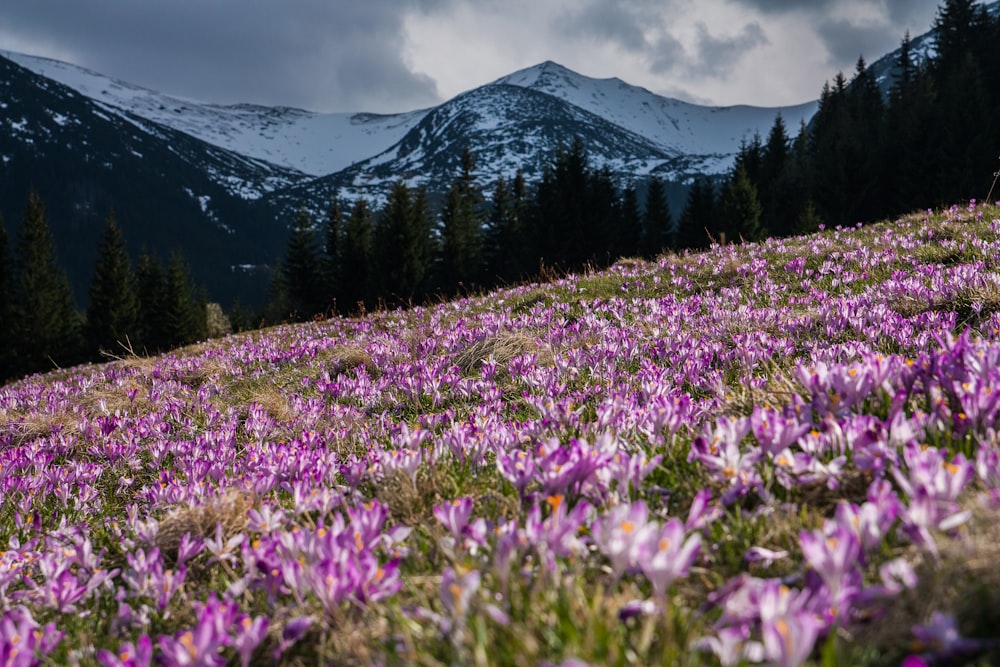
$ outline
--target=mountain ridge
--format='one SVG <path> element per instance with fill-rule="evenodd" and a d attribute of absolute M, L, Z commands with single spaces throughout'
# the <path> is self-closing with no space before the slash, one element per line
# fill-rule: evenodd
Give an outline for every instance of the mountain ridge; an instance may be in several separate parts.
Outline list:
<path fill-rule="evenodd" d="M 15 229 L 29 189 L 36 189 L 52 211 L 51 221 L 81 304 L 102 219 L 115 210 L 134 256 L 145 246 L 161 257 L 178 248 L 190 259 L 196 280 L 222 290 L 219 300 L 257 301 L 298 207 L 320 215 L 335 198 L 349 203 L 363 196 L 379 207 L 395 180 L 426 188 L 431 195 L 443 193 L 459 170 L 462 151 L 470 149 L 477 164 L 477 182 L 488 195 L 496 180 L 520 172 L 535 183 L 560 149 L 579 137 L 594 167 L 608 170 L 620 184 L 639 184 L 655 175 L 666 181 L 671 208 L 681 209 L 686 186 L 696 174 L 721 175 L 729 169 L 742 141 L 767 133 L 779 112 L 793 133 L 817 111 L 818 100 L 785 107 L 701 106 L 659 95 L 618 78 L 593 79 L 550 60 L 518 70 L 431 107 L 394 114 L 320 113 L 284 106 L 206 104 L 161 93 L 53 59 L 0 51 L 1 82 L 22 92 L 0 100 L 0 158 L 0 210 Z M 883 89 L 891 84 L 894 52 L 876 60 Z M 933 39 L 926 34 L 914 38 L 923 57 L 933 49 Z M 249 274 L 254 275 L 253 287 L 237 287 Z M 90 120 L 74 126 L 76 116 Z M 104 129 L 88 135 L 90 125 Z"/>
<path fill-rule="evenodd" d="M 225 105 L 205 104 L 170 96 L 101 75 L 93 71 L 53 59 L 0 51 L 0 55 L 120 110 L 177 129 L 216 146 L 301 173 L 296 186 L 312 177 L 328 177 L 393 149 L 426 115 L 476 90 L 503 84 L 530 89 L 558 98 L 658 144 L 667 152 L 720 157 L 706 160 L 699 167 L 719 174 L 728 167 L 741 139 L 755 131 L 765 131 L 777 112 L 787 113 L 789 123 L 795 126 L 815 111 L 816 101 L 790 107 L 700 106 L 661 96 L 616 78 L 595 80 L 549 60 L 517 71 L 446 100 L 435 107 L 392 114 L 353 112 L 323 114 L 290 107 L 268 107 L 246 104 Z M 628 94 L 633 107 L 595 104 L 597 98 L 609 99 L 609 84 Z M 592 101 L 570 94 L 571 89 L 591 91 Z M 739 116 L 725 124 L 719 122 L 723 116 Z M 642 118 L 647 122 L 629 122 L 630 117 Z M 671 128 L 680 135 L 671 137 Z M 655 105 L 655 113 L 645 110 Z"/>

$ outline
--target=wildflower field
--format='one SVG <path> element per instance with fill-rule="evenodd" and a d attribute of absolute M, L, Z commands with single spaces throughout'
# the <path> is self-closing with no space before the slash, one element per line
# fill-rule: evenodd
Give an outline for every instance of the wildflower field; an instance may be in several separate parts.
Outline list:
<path fill-rule="evenodd" d="M 0 389 L 0 665 L 385 665 L 995 664 L 1000 648 L 1000 207 L 972 204 L 873 225 L 643 261 L 433 306 L 265 330 L 208 342 L 157 358 L 130 358 L 28 378 Z"/>

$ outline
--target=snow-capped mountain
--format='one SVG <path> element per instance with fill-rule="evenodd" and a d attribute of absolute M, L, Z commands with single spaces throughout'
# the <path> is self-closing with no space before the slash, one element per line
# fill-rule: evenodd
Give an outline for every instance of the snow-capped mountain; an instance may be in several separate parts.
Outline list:
<path fill-rule="evenodd" d="M 206 104 L 171 96 L 102 75 L 87 69 L 56 60 L 0 50 L 1 55 L 38 74 L 56 81 L 106 106 L 177 130 L 229 151 L 308 176 L 321 176 L 339 171 L 391 146 L 425 115 L 426 110 L 392 115 L 338 113 L 324 114 L 286 107 L 266 107 L 254 105 L 222 105 Z"/>
<path fill-rule="evenodd" d="M 0 209 L 11 235 L 15 235 L 30 191 L 37 191 L 45 204 L 57 251 L 82 304 L 105 217 L 114 212 L 135 252 L 144 247 L 164 261 L 174 249 L 186 255 L 200 283 L 217 285 L 228 296 L 246 279 L 232 275 L 231 265 L 273 262 L 272 247 L 284 237 L 272 211 L 245 193 L 258 193 L 274 183 L 287 184 L 294 174 L 279 167 L 216 147 L 172 128 L 107 106 L 0 56 Z M 211 255 L 212 262 L 195 261 Z"/>
<path fill-rule="evenodd" d="M 779 111 L 792 129 L 815 113 L 815 102 L 782 109 L 751 107 L 703 107 L 664 97 L 615 79 L 592 79 L 549 61 L 514 73 L 448 101 L 435 108 L 390 115 L 355 113 L 317 113 L 285 107 L 205 104 L 166 95 L 60 61 L 10 52 L 1 55 L 40 75 L 58 82 L 97 102 L 109 112 L 167 127 L 253 161 L 272 166 L 282 177 L 261 178 L 256 187 L 214 171 L 215 180 L 248 200 L 272 192 L 282 199 L 281 191 L 290 185 L 299 194 L 311 177 L 349 186 L 348 192 L 379 196 L 373 184 L 403 176 L 434 189 L 443 171 L 426 172 L 422 159 L 439 167 L 455 161 L 427 142 L 437 134 L 428 124 L 442 126 L 442 118 L 460 114 L 470 130 L 482 130 L 461 142 L 486 158 L 502 156 L 501 162 L 479 160 L 486 181 L 493 181 L 491 174 L 536 173 L 538 165 L 550 157 L 559 140 L 533 142 L 532 137 L 543 125 L 564 142 L 574 134 L 568 126 L 560 129 L 552 114 L 580 128 L 594 130 L 586 140 L 610 135 L 631 137 L 624 144 L 640 150 L 634 156 L 619 148 L 605 155 L 597 145 L 591 155 L 598 166 L 610 166 L 614 172 L 641 178 L 655 171 L 673 179 L 697 172 L 720 173 L 728 168 L 741 140 L 756 132 L 765 133 Z M 511 148 L 510 132 L 523 131 L 514 150 L 500 150 L 496 140 Z M 386 176 L 392 166 L 402 170 Z M 505 132 L 485 133 L 491 127 Z M 420 155 L 411 153 L 419 144 Z"/>
<path fill-rule="evenodd" d="M 815 114 L 817 101 L 781 108 L 700 106 L 661 96 L 616 78 L 595 80 L 549 61 L 518 71 L 429 108 L 387 115 L 359 113 L 317 113 L 296 108 L 208 104 L 167 95 L 56 60 L 0 51 L 0 210 L 15 227 L 29 189 L 36 188 L 52 210 L 52 223 L 79 296 L 88 280 L 102 220 L 113 208 L 135 251 L 143 245 L 163 258 L 177 247 L 188 257 L 197 279 L 225 292 L 220 298 L 241 294 L 248 303 L 245 267 L 271 264 L 280 253 L 294 209 L 303 206 L 319 213 L 335 198 L 351 200 L 364 195 L 379 205 L 396 179 L 425 187 L 432 195 L 443 192 L 458 172 L 462 151 L 470 150 L 476 160 L 478 183 L 487 193 L 497 178 L 523 172 L 529 182 L 538 178 L 560 148 L 580 138 L 594 167 L 606 168 L 622 182 L 640 182 L 653 175 L 664 178 L 678 205 L 684 192 L 679 186 L 696 174 L 722 174 L 730 167 L 742 140 L 767 133 L 779 112 L 792 133 Z M 891 85 L 893 53 L 874 62 L 882 87 Z M 933 51 L 932 33 L 913 38 L 913 51 L 918 58 Z"/>
<path fill-rule="evenodd" d="M 271 200 L 292 202 L 306 200 L 308 194 L 328 201 L 335 196 L 351 199 L 361 196 L 377 199 L 396 180 L 402 178 L 411 186 L 423 186 L 433 193 L 442 191 L 458 171 L 462 152 L 470 150 L 478 167 L 477 175 L 480 186 L 489 189 L 499 176 L 510 178 L 520 169 L 529 181 L 539 177 L 544 166 L 560 147 L 578 137 L 583 140 L 593 162 L 608 168 L 623 180 L 648 177 L 652 172 L 671 162 L 676 156 L 648 138 L 620 127 L 599 116 L 551 95 L 528 88 L 495 82 L 462 94 L 432 110 L 398 142 L 387 150 L 344 171 L 271 194 Z"/>
<path fill-rule="evenodd" d="M 782 114 L 787 125 L 793 132 L 803 120 L 808 121 L 817 109 L 816 100 L 785 108 L 770 108 L 741 105 L 724 107 L 701 106 L 657 95 L 644 88 L 631 85 L 617 78 L 595 79 L 583 76 L 551 61 L 513 73 L 494 83 L 518 86 L 553 96 L 604 119 L 623 129 L 646 139 L 672 157 L 689 156 L 691 165 L 706 173 L 720 173 L 731 166 L 732 156 L 742 140 L 757 132 L 765 136 L 778 113 Z"/>

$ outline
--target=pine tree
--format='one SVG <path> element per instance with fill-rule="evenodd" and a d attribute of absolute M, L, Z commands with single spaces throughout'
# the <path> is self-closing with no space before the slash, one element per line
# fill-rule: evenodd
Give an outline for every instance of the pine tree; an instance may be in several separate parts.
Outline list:
<path fill-rule="evenodd" d="M 976 0 L 945 0 L 939 9 L 933 25 L 936 37 L 935 49 L 936 53 L 933 60 L 933 67 L 937 75 L 941 76 L 964 66 L 964 62 L 970 54 L 980 67 L 983 63 L 983 56 L 989 53 L 990 19 L 985 7 Z"/>
<path fill-rule="evenodd" d="M 336 307 L 341 297 L 341 238 L 344 226 L 343 212 L 338 202 L 334 201 L 328 210 L 325 226 L 324 241 L 325 241 L 322 265 L 326 288 L 326 302 Z"/>
<path fill-rule="evenodd" d="M 810 233 L 817 231 L 821 225 L 825 224 L 813 201 L 809 198 L 805 203 L 797 223 L 797 228 L 798 232 L 803 234 Z"/>
<path fill-rule="evenodd" d="M 672 218 L 667 200 L 663 181 L 657 177 L 653 177 L 649 182 L 643 219 L 643 240 L 644 254 L 648 257 L 654 257 L 665 249 L 674 245 L 673 240 Z"/>
<path fill-rule="evenodd" d="M 0 216 L 0 385 L 15 375 L 13 353 L 14 341 L 12 325 L 14 319 L 13 300 L 14 283 L 13 264 L 13 259 L 10 249 L 8 233 L 2 216 Z"/>
<path fill-rule="evenodd" d="M 133 350 L 143 350 L 150 354 L 168 349 L 171 343 L 168 339 L 166 316 L 165 290 L 166 278 L 162 264 L 143 249 L 138 260 L 135 271 L 135 281 L 138 304 L 138 341 Z"/>
<path fill-rule="evenodd" d="M 475 182 L 474 161 L 470 151 L 466 149 L 462 154 L 460 174 L 451 183 L 442 208 L 439 229 L 441 254 L 440 259 L 440 286 L 446 292 L 452 291 L 458 286 L 471 287 L 480 280 L 483 274 L 483 197 Z"/>
<path fill-rule="evenodd" d="M 237 333 L 249 330 L 251 327 L 251 321 L 249 316 L 239 299 L 236 299 L 231 306 L 227 315 L 233 333 Z"/>
<path fill-rule="evenodd" d="M 322 261 L 318 242 L 311 217 L 305 209 L 300 209 L 291 230 L 282 264 L 282 278 L 288 301 L 288 315 L 294 320 L 307 320 L 324 311 L 327 305 L 324 296 L 326 289 L 322 268 Z"/>
<path fill-rule="evenodd" d="M 701 249 L 709 247 L 709 234 L 715 235 L 717 230 L 716 199 L 713 185 L 707 177 L 697 176 L 694 181 L 690 190 L 679 221 L 677 245 L 680 248 Z"/>
<path fill-rule="evenodd" d="M 795 184 L 787 170 L 790 160 L 790 142 L 783 118 L 780 113 L 776 117 L 763 149 L 758 189 L 763 213 L 763 224 L 773 234 L 778 236 L 792 233 L 797 212 L 794 208 L 796 197 L 792 190 Z"/>
<path fill-rule="evenodd" d="M 553 162 L 546 166 L 535 192 L 531 226 L 533 232 L 534 262 L 565 270 L 577 269 L 593 256 L 590 251 L 595 230 L 586 212 L 586 196 L 590 174 L 589 160 L 581 139 L 576 137 L 568 149 L 561 147 L 557 150 Z"/>
<path fill-rule="evenodd" d="M 910 36 L 907 32 L 894 65 L 896 76 L 888 97 L 888 103 L 883 116 L 879 179 L 883 207 L 882 214 L 895 215 L 919 208 L 926 208 L 934 204 L 932 177 L 938 170 L 932 167 L 935 158 L 929 150 L 927 138 L 932 134 L 931 113 L 933 93 L 929 76 L 914 65 Z"/>
<path fill-rule="evenodd" d="M 995 124 L 992 111 L 988 108 L 981 68 L 971 52 L 958 63 L 943 73 L 938 81 L 937 100 L 930 143 L 935 156 L 937 178 L 933 188 L 939 204 L 975 198 L 988 189 L 992 170 L 996 157 L 996 146 L 993 142 Z"/>
<path fill-rule="evenodd" d="M 513 216 L 512 211 L 511 194 L 502 174 L 495 183 L 485 230 L 483 251 L 485 267 L 485 282 L 490 285 L 510 279 L 511 275 L 511 258 L 508 252 L 511 245 Z"/>
<path fill-rule="evenodd" d="M 630 183 L 623 191 L 622 195 L 620 219 L 616 239 L 615 255 L 619 257 L 633 257 L 642 253 L 642 243 L 643 223 L 636 188 Z"/>
<path fill-rule="evenodd" d="M 341 284 L 341 292 L 344 301 L 341 307 L 348 313 L 374 305 L 375 292 L 373 282 L 375 269 L 373 248 L 374 240 L 374 224 L 367 200 L 361 197 L 354 203 L 346 224 L 342 246 L 341 263 L 343 280 Z"/>
<path fill-rule="evenodd" d="M 1000 140 L 1000 124 L 995 120 L 993 111 L 1000 102 L 1000 92 L 996 84 L 1000 71 L 1000 50 L 997 39 L 1000 35 L 1000 20 L 991 18 L 984 5 L 973 0 L 946 0 L 939 9 L 934 24 L 936 35 L 936 54 L 931 58 L 928 71 L 934 97 L 926 143 L 933 160 L 934 178 L 930 185 L 936 204 L 949 203 L 959 199 L 975 198 L 988 188 L 996 157 L 996 147 Z"/>
<path fill-rule="evenodd" d="M 782 115 L 778 112 L 762 151 L 761 164 L 761 181 L 773 181 L 779 176 L 785 167 L 788 158 L 790 142 Z"/>
<path fill-rule="evenodd" d="M 513 238 L 514 245 L 511 249 L 511 256 L 513 260 L 513 271 L 511 278 L 519 278 L 526 275 L 538 265 L 538 256 L 535 248 L 530 240 L 531 236 L 526 228 L 529 222 L 533 204 L 529 195 L 526 181 L 522 170 L 517 170 L 511 189 L 512 194 Z"/>
<path fill-rule="evenodd" d="M 421 205 L 418 209 L 414 204 L 415 199 L 404 182 L 397 181 L 390 192 L 386 206 L 378 217 L 375 235 L 377 258 L 379 292 L 380 296 L 404 303 L 422 299 L 426 292 L 433 260 L 433 255 L 427 215 L 426 195 L 420 197 Z"/>
<path fill-rule="evenodd" d="M 761 224 L 761 209 L 756 189 L 744 168 L 738 168 L 723 189 L 720 201 L 721 212 L 727 231 L 733 235 L 728 241 L 735 242 L 740 239 L 748 241 L 755 241 L 764 237 L 765 231 Z"/>
<path fill-rule="evenodd" d="M 413 190 L 411 201 L 411 216 L 413 253 L 417 265 L 424 267 L 417 279 L 412 297 L 415 301 L 422 302 L 431 292 L 433 288 L 435 257 L 438 253 L 436 241 L 434 237 L 434 220 L 428 195 L 426 190 L 422 185 Z"/>
<path fill-rule="evenodd" d="M 497 281 L 511 281 L 521 277 L 536 266 L 537 261 L 532 243 L 526 243 L 527 237 L 525 222 L 529 205 L 523 173 L 518 171 L 510 186 L 501 176 L 495 185 L 487 227 L 485 248 L 487 272 L 487 279 L 491 284 Z"/>
<path fill-rule="evenodd" d="M 848 171 L 848 187 L 853 200 L 848 223 L 875 218 L 885 206 L 879 200 L 884 199 L 878 188 L 881 133 L 884 109 L 883 96 L 873 73 L 868 68 L 863 57 L 859 57 L 848 91 L 848 103 L 851 120 L 852 138 L 849 147 L 855 149 L 845 157 L 851 167 Z"/>
<path fill-rule="evenodd" d="M 98 257 L 90 287 L 85 329 L 88 349 L 92 355 L 107 352 L 117 353 L 122 345 L 129 346 L 133 341 L 137 342 L 137 331 L 139 308 L 130 262 L 121 230 L 113 213 L 107 219 L 98 250 Z"/>
<path fill-rule="evenodd" d="M 282 261 L 279 259 L 273 268 L 271 279 L 268 285 L 266 303 L 260 314 L 260 320 L 266 325 L 271 325 L 288 322 L 290 309 L 284 276 Z"/>
<path fill-rule="evenodd" d="M 856 166 L 851 161 L 863 148 L 857 144 L 858 138 L 853 130 L 850 109 L 847 97 L 847 80 L 841 72 L 834 78 L 834 87 L 824 83 L 819 104 L 819 108 L 812 121 L 810 156 L 810 194 L 820 216 L 833 225 L 848 224 L 855 202 L 855 194 L 852 190 L 853 177 L 851 172 Z"/>
<path fill-rule="evenodd" d="M 175 347 L 195 342 L 206 337 L 204 308 L 206 300 L 197 296 L 186 262 L 180 252 L 174 252 L 171 256 L 164 283 L 163 300 L 163 312 L 165 329 L 164 337 L 169 347 Z"/>
<path fill-rule="evenodd" d="M 617 257 L 613 256 L 621 213 L 621 199 L 610 167 L 606 166 L 599 170 L 591 170 L 586 181 L 586 189 L 583 194 L 585 205 L 583 212 L 583 222 L 587 230 L 582 248 L 583 262 L 592 262 L 598 267 L 604 267 Z"/>
<path fill-rule="evenodd" d="M 733 173 L 742 168 L 753 185 L 758 186 L 761 180 L 764 164 L 764 148 L 760 134 L 756 131 L 749 141 L 745 139 L 741 140 L 734 162 Z"/>
<path fill-rule="evenodd" d="M 17 285 L 15 293 L 13 325 L 16 359 L 15 366 L 19 372 L 31 372 L 79 361 L 82 347 L 79 315 L 75 309 L 71 289 L 65 273 L 58 265 L 51 233 L 45 218 L 44 207 L 37 193 L 31 192 L 18 237 Z"/>
<path fill-rule="evenodd" d="M 804 119 L 800 124 L 799 133 L 792 141 L 786 162 L 780 176 L 777 191 L 784 202 L 775 206 L 777 222 L 774 227 L 769 227 L 769 232 L 776 236 L 785 236 L 800 233 L 799 221 L 809 201 L 810 191 L 810 164 L 809 131 Z"/>
<path fill-rule="evenodd" d="M 559 247 L 555 255 L 566 269 L 579 269 L 590 257 L 588 250 L 593 246 L 591 239 L 594 232 L 589 222 L 585 205 L 585 195 L 591 170 L 589 157 L 581 138 L 577 136 L 571 143 L 568 151 L 563 154 L 563 160 L 556 163 L 557 192 L 559 214 L 556 219 L 558 226 L 557 242 Z"/>

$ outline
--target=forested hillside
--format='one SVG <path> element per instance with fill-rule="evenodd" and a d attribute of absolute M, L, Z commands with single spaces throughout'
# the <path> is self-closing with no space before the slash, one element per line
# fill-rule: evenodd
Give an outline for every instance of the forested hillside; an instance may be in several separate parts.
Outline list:
<path fill-rule="evenodd" d="M 917 61 L 904 38 L 887 93 L 861 58 L 851 78 L 839 74 L 822 88 L 819 109 L 809 125 L 791 129 L 779 115 L 766 137 L 752 136 L 743 143 L 730 172 L 723 177 L 696 177 L 689 185 L 684 207 L 670 207 L 678 185 L 655 177 L 623 183 L 607 168 L 595 166 L 582 139 L 569 137 L 532 184 L 519 172 L 498 175 L 488 190 L 481 175 L 495 166 L 475 163 L 473 146 L 464 149 L 455 176 L 442 193 L 407 185 L 400 175 L 381 208 L 363 198 L 304 203 L 289 221 L 286 245 L 266 244 L 272 264 L 229 268 L 224 281 L 238 281 L 245 268 L 259 284 L 253 300 L 223 302 L 230 321 L 212 305 L 214 326 L 204 324 L 220 283 L 190 269 L 191 257 L 173 248 L 145 248 L 137 255 L 126 232 L 120 234 L 125 253 L 117 273 L 103 271 L 104 245 L 77 249 L 70 258 L 57 256 L 53 247 L 66 247 L 66 239 L 50 238 L 43 273 L 57 276 L 67 260 L 96 257 L 89 287 L 85 306 L 49 289 L 29 298 L 31 274 L 39 257 L 18 257 L 40 241 L 9 239 L 5 250 L 12 258 L 3 268 L 9 312 L 53 312 L 47 324 L 14 315 L 7 333 L 15 342 L 0 372 L 5 377 L 117 352 L 108 334 L 95 334 L 93 294 L 110 294 L 101 307 L 113 312 L 140 313 L 110 327 L 116 343 L 127 337 L 135 351 L 154 351 L 228 330 L 428 301 L 587 267 L 601 268 L 621 257 L 654 257 L 660 252 L 707 248 L 711 242 L 736 243 L 848 225 L 958 201 L 981 199 L 990 192 L 1000 144 L 1000 124 L 992 118 L 1000 93 L 990 82 L 1000 80 L 1000 18 L 970 0 L 952 0 L 942 5 L 935 23 L 936 46 L 928 58 Z M 16 227 L 29 237 L 37 195 Z"/>

